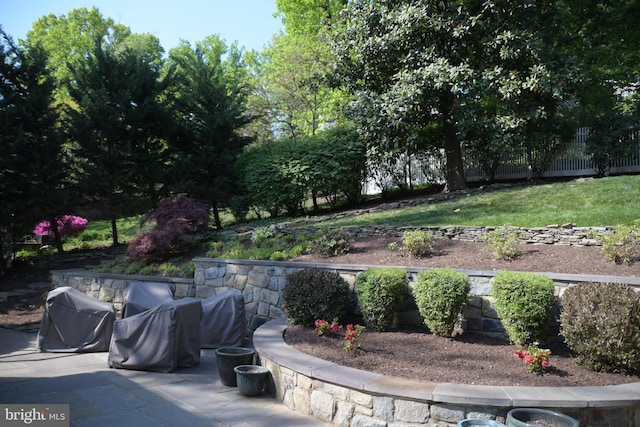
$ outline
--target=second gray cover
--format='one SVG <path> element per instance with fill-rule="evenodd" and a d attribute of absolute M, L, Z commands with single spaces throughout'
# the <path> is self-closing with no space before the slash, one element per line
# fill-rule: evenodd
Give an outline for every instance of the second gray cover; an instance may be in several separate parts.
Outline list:
<path fill-rule="evenodd" d="M 216 348 L 232 346 L 242 346 L 244 338 L 245 328 L 245 317 L 244 300 L 242 292 L 236 289 L 230 289 L 220 294 L 202 300 L 203 316 L 201 323 L 201 332 L 202 348 Z"/>
<path fill-rule="evenodd" d="M 180 367 L 191 367 L 197 365 L 200 361 L 200 323 L 202 315 L 202 308 L 200 300 L 193 298 L 184 298 L 165 303 L 140 313 L 118 320 L 114 324 L 113 333 L 109 349 L 108 364 L 114 368 L 119 368 L 165 372 L 171 372 Z"/>

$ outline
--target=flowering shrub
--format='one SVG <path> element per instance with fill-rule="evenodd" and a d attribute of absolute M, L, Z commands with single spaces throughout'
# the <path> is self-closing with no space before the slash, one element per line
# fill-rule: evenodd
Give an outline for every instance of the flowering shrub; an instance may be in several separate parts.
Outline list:
<path fill-rule="evenodd" d="M 529 346 L 527 350 L 521 349 L 515 351 L 514 353 L 515 357 L 522 359 L 524 363 L 529 371 L 538 374 L 543 374 L 546 368 L 550 366 L 549 357 L 551 351 L 547 349 L 541 349 L 535 346 Z"/>
<path fill-rule="evenodd" d="M 335 229 L 331 230 L 328 230 L 311 242 L 311 250 L 321 256 L 337 256 L 349 252 L 355 242 L 349 231 L 340 229 Z"/>
<path fill-rule="evenodd" d="M 358 324 L 347 324 L 344 337 L 345 341 L 343 348 L 346 351 L 355 351 L 361 348 L 362 336 L 366 328 Z M 323 319 L 315 319 L 315 327 L 314 334 L 318 336 L 324 336 L 330 333 L 337 333 L 344 328 L 338 324 L 337 319 L 335 319 L 330 323 Z"/>
<path fill-rule="evenodd" d="M 61 238 L 67 238 L 76 236 L 82 233 L 87 227 L 88 220 L 79 216 L 69 215 L 64 215 L 64 216 L 56 218 L 57 228 Z M 50 221 L 45 220 L 36 225 L 33 231 L 34 235 L 45 236 L 53 236 L 54 234 Z"/>
<path fill-rule="evenodd" d="M 358 324 L 354 325 L 349 323 L 346 328 L 346 332 L 344 338 L 346 341 L 343 347 L 345 351 L 353 351 L 357 350 L 361 348 L 361 336 L 364 332 L 366 328 Z"/>
<path fill-rule="evenodd" d="M 316 327 L 314 331 L 315 335 L 320 336 L 326 335 L 330 333 L 335 333 L 339 332 L 342 328 L 342 326 L 338 324 L 337 319 L 334 319 L 330 324 L 328 321 L 321 319 L 317 319 L 315 322 L 315 327 Z"/>

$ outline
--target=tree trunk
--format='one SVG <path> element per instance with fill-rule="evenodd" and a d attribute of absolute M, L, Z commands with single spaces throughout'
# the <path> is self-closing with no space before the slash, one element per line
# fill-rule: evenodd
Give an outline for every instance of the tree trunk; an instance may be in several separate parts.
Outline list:
<path fill-rule="evenodd" d="M 54 235 L 54 242 L 58 253 L 61 254 L 65 251 L 63 249 L 62 240 L 57 225 L 57 220 L 54 214 L 49 217 L 49 222 L 51 226 L 50 228 Z"/>
<path fill-rule="evenodd" d="M 221 230 L 222 228 L 219 212 L 218 207 L 217 200 L 213 199 L 215 200 L 212 200 L 212 207 L 214 218 L 214 220 L 215 226 L 217 230 Z"/>
<path fill-rule="evenodd" d="M 445 94 L 441 100 L 441 111 L 443 122 L 444 144 L 446 159 L 445 177 L 446 181 L 444 192 L 449 192 L 466 189 L 467 188 L 464 171 L 462 156 L 462 151 L 456 128 L 452 114 L 453 103 L 455 98 L 452 94 Z"/>
<path fill-rule="evenodd" d="M 116 220 L 117 219 L 113 218 L 111 220 L 111 224 L 113 241 L 113 245 L 115 246 L 119 244 L 118 239 L 118 234 Z"/>

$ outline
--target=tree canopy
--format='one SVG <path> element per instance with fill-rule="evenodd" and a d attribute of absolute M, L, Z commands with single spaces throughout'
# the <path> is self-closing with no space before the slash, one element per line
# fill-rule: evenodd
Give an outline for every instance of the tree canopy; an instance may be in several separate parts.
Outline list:
<path fill-rule="evenodd" d="M 350 116 L 367 135 L 371 149 L 383 153 L 402 147 L 410 150 L 438 140 L 446 156 L 446 181 L 448 191 L 465 188 L 462 154 L 462 142 L 473 139 L 481 128 L 489 134 L 481 141 L 485 144 L 513 139 L 532 131 L 541 133 L 536 139 L 548 143 L 557 140 L 556 123 L 564 97 L 564 86 L 570 77 L 565 63 L 555 46 L 554 35 L 557 30 L 555 10 L 545 1 L 522 4 L 505 1 L 434 1 L 414 0 L 369 2 L 355 0 L 348 9 L 344 31 L 336 32 L 332 48 L 337 58 L 335 69 L 337 82 L 356 97 L 350 108 Z M 431 133 L 434 123 L 441 134 L 439 138 L 424 138 Z"/>
<path fill-rule="evenodd" d="M 174 159 L 174 175 L 179 189 L 187 189 L 193 197 L 209 202 L 213 209 L 216 227 L 221 228 L 219 208 L 230 200 L 236 186 L 235 160 L 249 139 L 237 131 L 246 124 L 246 89 L 243 84 L 245 76 L 241 50 L 235 45 L 228 47 L 218 36 L 211 36 L 192 47 L 187 41 L 169 52 L 168 66 L 175 69 L 174 83 L 171 88 L 170 103 L 178 129 L 178 134 L 172 144 Z"/>

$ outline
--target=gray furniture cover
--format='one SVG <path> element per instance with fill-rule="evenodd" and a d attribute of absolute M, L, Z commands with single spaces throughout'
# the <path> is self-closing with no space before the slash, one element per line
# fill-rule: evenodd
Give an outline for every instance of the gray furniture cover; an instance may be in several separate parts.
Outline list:
<path fill-rule="evenodd" d="M 240 346 L 243 344 L 245 328 L 245 317 L 244 300 L 242 292 L 236 289 L 231 289 L 202 301 L 203 315 L 201 323 L 201 332 L 202 348 L 215 348 L 233 346 Z"/>
<path fill-rule="evenodd" d="M 144 282 L 145 283 L 132 282 L 125 290 L 123 294 L 124 299 L 123 314 L 124 318 L 143 312 L 149 309 L 174 300 L 174 287 L 170 284 L 166 283 Z"/>
<path fill-rule="evenodd" d="M 200 323 L 202 316 L 202 306 L 200 300 L 195 298 L 183 298 L 162 304 L 143 312 L 115 321 L 112 338 L 109 349 L 108 361 L 109 367 L 118 368 L 164 372 L 171 372 L 179 367 L 189 367 L 196 366 L 200 361 Z"/>
<path fill-rule="evenodd" d="M 108 351 L 115 319 L 115 311 L 113 305 L 91 297 L 71 287 L 59 287 L 49 292 L 44 307 L 44 311 L 38 335 L 38 348 L 43 352 L 95 352 Z"/>

